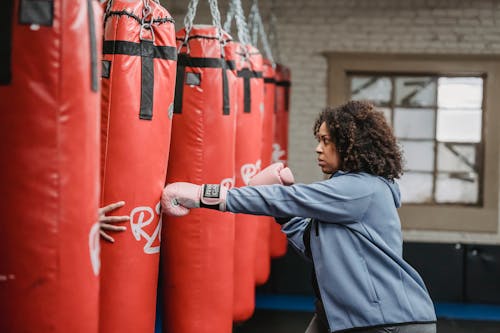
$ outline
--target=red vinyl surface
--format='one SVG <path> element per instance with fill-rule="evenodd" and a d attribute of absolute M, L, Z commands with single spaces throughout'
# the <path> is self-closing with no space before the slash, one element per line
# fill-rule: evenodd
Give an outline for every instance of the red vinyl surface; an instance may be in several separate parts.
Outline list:
<path fill-rule="evenodd" d="M 95 61 L 100 53 L 100 43 L 90 44 L 101 37 L 102 13 L 97 1 L 75 0 L 71 2 L 56 0 L 45 15 L 54 14 L 49 24 L 19 23 L 22 16 L 29 22 L 37 21 L 42 16 L 30 17 L 30 13 L 38 13 L 39 8 L 27 8 L 30 4 L 13 1 L 12 25 L 11 64 L 12 79 L 8 84 L 0 85 L 0 96 L 2 107 L 0 118 L 0 149 L 2 156 L 0 178 L 0 210 L 2 214 L 0 221 L 0 332 L 75 333 L 98 333 L 99 230 L 97 222 L 99 173 L 99 102 L 98 67 Z"/>
<path fill-rule="evenodd" d="M 113 0 L 110 13 L 105 21 L 104 42 L 116 46 L 103 57 L 109 67 L 109 78 L 103 77 L 101 136 L 102 144 L 101 167 L 102 177 L 101 206 L 122 200 L 126 202 L 125 206 L 114 211 L 112 215 L 130 215 L 130 221 L 124 224 L 127 228 L 126 232 L 112 234 L 116 243 L 102 242 L 102 266 L 100 296 L 100 333 L 123 332 L 154 332 L 160 249 L 161 219 L 159 200 L 165 183 L 170 144 L 176 69 L 176 60 L 159 58 L 149 59 L 139 55 L 119 54 L 117 41 L 125 41 L 140 47 L 141 24 L 131 15 L 142 18 L 143 1 Z M 175 51 L 175 28 L 168 11 L 154 1 L 150 1 L 152 25 L 153 37 L 148 30 L 142 30 L 142 38 L 153 41 L 154 47 L 170 47 Z M 141 96 L 141 90 L 152 83 L 151 119 L 140 119 L 141 106 L 146 103 Z M 147 85 L 142 82 L 143 71 L 142 62 L 152 60 L 153 75 L 146 77 Z"/>
<path fill-rule="evenodd" d="M 179 333 L 228 333 L 232 332 L 234 215 L 206 209 L 194 209 L 185 217 L 164 217 L 164 226 L 162 232 L 162 277 L 164 314 L 163 331 Z M 234 86 L 236 77 L 232 70 L 220 68 L 185 66 L 184 85 L 176 87 L 183 90 L 182 108 L 173 116 L 172 141 L 167 176 L 167 183 L 180 181 L 198 184 L 221 184 L 229 188 L 234 185 L 235 135 L 236 116 Z M 187 46 L 181 48 L 179 57 L 214 59 L 218 63 L 224 62 L 221 43 L 217 38 L 217 29 L 212 26 L 199 26 L 195 25 L 191 31 Z M 223 108 L 223 70 L 227 76 L 230 105 L 229 114 L 225 114 Z M 179 46 L 185 39 L 186 32 L 183 28 L 177 34 Z M 222 39 L 230 39 L 229 35 L 223 33 Z"/>

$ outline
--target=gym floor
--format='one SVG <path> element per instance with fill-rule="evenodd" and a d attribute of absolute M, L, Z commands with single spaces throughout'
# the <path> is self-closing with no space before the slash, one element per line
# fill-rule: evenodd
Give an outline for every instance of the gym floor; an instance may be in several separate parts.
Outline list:
<path fill-rule="evenodd" d="M 245 322 L 234 326 L 233 333 L 303 333 L 312 317 L 312 312 L 287 311 L 266 310 L 257 309 L 252 318 Z M 485 333 L 500 333 L 500 321 L 473 321 L 467 320 L 439 319 L 437 333 L 474 333 L 478 332 Z"/>

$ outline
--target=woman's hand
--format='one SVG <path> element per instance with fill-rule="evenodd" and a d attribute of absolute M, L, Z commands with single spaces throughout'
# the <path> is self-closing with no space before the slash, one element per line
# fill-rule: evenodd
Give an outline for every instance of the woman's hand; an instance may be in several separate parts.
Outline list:
<path fill-rule="evenodd" d="M 127 227 L 123 226 L 117 226 L 112 224 L 117 223 L 128 221 L 130 219 L 129 216 L 106 216 L 106 214 L 112 211 L 125 205 L 125 201 L 120 201 L 106 206 L 99 209 L 98 214 L 99 216 L 100 234 L 105 240 L 114 243 L 114 238 L 109 235 L 106 231 L 125 231 Z"/>

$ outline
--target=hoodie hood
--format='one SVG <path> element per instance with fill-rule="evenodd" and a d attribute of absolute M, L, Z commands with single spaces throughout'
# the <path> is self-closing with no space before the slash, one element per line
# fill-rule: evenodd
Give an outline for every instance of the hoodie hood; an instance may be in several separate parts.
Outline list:
<path fill-rule="evenodd" d="M 390 189 L 392 193 L 394 202 L 396 208 L 400 208 L 401 206 L 401 195 L 399 187 L 399 185 L 395 182 L 379 176 L 378 178 L 382 180 Z M 343 175 L 349 173 L 341 170 L 337 171 L 329 177 L 331 178 Z"/>
<path fill-rule="evenodd" d="M 382 177 L 378 177 L 383 180 L 390 189 L 392 193 L 394 201 L 396 208 L 400 208 L 401 206 L 401 195 L 400 191 L 399 186 L 395 181 L 392 181 Z"/>

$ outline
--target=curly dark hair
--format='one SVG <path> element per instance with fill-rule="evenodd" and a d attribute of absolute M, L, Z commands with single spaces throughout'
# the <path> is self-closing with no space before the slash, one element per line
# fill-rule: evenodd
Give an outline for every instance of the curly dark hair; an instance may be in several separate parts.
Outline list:
<path fill-rule="evenodd" d="M 371 103 L 363 101 L 350 101 L 337 107 L 327 107 L 320 113 L 314 125 L 314 135 L 317 136 L 321 124 L 325 122 L 329 131 L 331 139 L 335 145 L 340 156 L 341 163 L 340 170 L 350 172 L 365 172 L 392 180 L 399 178 L 402 174 L 402 154 L 391 128 L 387 123 L 382 113 L 376 110 Z"/>

